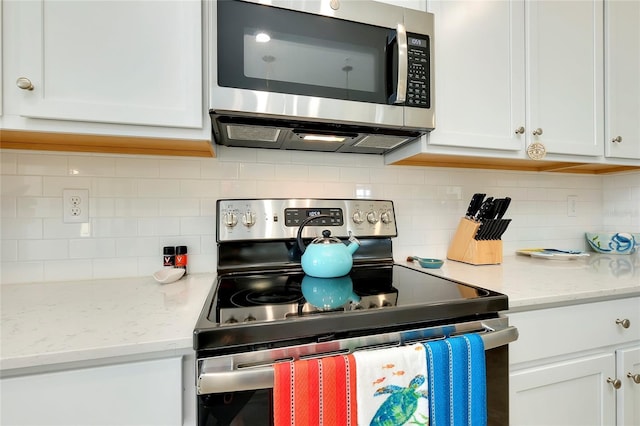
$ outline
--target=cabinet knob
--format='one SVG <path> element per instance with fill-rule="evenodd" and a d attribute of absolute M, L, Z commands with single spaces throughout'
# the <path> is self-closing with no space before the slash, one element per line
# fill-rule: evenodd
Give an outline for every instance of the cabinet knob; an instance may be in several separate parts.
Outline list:
<path fill-rule="evenodd" d="M 531 133 L 535 136 L 538 136 L 543 134 L 543 130 L 540 128 L 538 128 L 536 129 Z"/>
<path fill-rule="evenodd" d="M 640 374 L 633 374 L 630 372 L 628 372 L 627 377 L 633 380 L 634 383 L 639 384 L 640 384 Z"/>
<path fill-rule="evenodd" d="M 612 142 L 616 143 L 620 143 L 622 142 L 622 138 L 621 136 L 617 136 L 611 140 L 613 141 Z"/>
<path fill-rule="evenodd" d="M 620 389 L 622 385 L 621 381 L 618 379 L 612 379 L 609 377 L 606 382 L 612 385 L 615 390 Z"/>
<path fill-rule="evenodd" d="M 628 329 L 630 326 L 630 320 L 628 319 L 622 319 L 624 320 L 617 319 L 616 322 L 616 324 L 621 325 L 623 328 Z"/>
<path fill-rule="evenodd" d="M 522 126 L 519 127 L 515 129 L 515 134 L 524 134 L 525 132 L 525 128 Z"/>
<path fill-rule="evenodd" d="M 34 87 L 32 83 L 28 78 L 24 77 L 19 77 L 16 81 L 16 83 L 17 87 L 24 90 L 28 90 L 30 91 L 34 89 Z"/>

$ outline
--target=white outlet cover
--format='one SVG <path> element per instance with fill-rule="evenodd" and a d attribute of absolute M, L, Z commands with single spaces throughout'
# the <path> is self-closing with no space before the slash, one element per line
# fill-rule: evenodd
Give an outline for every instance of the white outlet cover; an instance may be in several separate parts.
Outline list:
<path fill-rule="evenodd" d="M 63 189 L 63 223 L 85 223 L 89 221 L 89 193 L 88 189 Z"/>

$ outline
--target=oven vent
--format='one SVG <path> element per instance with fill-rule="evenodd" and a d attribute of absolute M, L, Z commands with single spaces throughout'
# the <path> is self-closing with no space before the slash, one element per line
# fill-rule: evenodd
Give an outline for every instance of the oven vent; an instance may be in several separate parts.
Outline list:
<path fill-rule="evenodd" d="M 226 127 L 228 139 L 232 140 L 255 141 L 266 142 L 277 142 L 281 130 L 276 128 L 245 125 L 229 125 Z"/>
<path fill-rule="evenodd" d="M 377 148 L 382 149 L 389 150 L 406 142 L 414 138 L 390 136 L 386 135 L 371 134 L 366 136 L 359 141 L 353 145 L 362 148 Z"/>

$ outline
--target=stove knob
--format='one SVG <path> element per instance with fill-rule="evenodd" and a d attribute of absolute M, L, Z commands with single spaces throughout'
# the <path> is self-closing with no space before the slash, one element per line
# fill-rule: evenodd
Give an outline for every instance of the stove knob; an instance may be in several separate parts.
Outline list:
<path fill-rule="evenodd" d="M 244 322 L 247 322 L 256 321 L 256 319 L 253 315 L 249 314 L 244 320 Z"/>
<path fill-rule="evenodd" d="M 237 217 L 236 213 L 228 212 L 224 214 L 224 218 L 223 218 L 225 226 L 231 228 L 237 225 Z"/>
<path fill-rule="evenodd" d="M 225 321 L 226 324 L 231 324 L 238 323 L 238 320 L 233 317 L 230 318 Z"/>
<path fill-rule="evenodd" d="M 381 214 L 381 221 L 386 224 L 388 224 L 392 222 L 392 215 L 390 210 L 387 210 Z"/>
<path fill-rule="evenodd" d="M 371 224 L 376 224 L 379 220 L 379 218 L 377 212 L 373 211 L 369 211 L 371 212 L 367 213 L 367 221 Z"/>
<path fill-rule="evenodd" d="M 243 215 L 242 217 L 243 225 L 247 227 L 251 227 L 252 226 L 256 223 L 255 214 L 249 210 L 247 210 Z"/>
<path fill-rule="evenodd" d="M 360 224 L 364 222 L 363 213 L 361 210 L 357 210 L 353 213 L 352 218 L 353 222 L 357 224 Z"/>

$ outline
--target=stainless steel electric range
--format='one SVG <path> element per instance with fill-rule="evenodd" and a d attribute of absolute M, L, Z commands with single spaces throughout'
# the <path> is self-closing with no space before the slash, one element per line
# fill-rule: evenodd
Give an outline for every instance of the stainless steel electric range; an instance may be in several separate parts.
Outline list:
<path fill-rule="evenodd" d="M 271 424 L 273 373 L 272 364 L 277 362 L 348 353 L 366 348 L 392 346 L 469 332 L 481 332 L 486 350 L 489 425 L 508 424 L 508 343 L 517 338 L 517 331 L 500 312 L 508 308 L 507 296 L 497 292 L 450 280 L 394 263 L 391 238 L 398 236 L 393 201 L 360 199 L 227 199 L 217 201 L 218 279 L 206 301 L 194 331 L 198 409 L 198 425 Z M 300 234 L 305 243 L 327 231 L 345 242 L 351 233 L 359 240 L 360 246 L 353 255 L 353 266 L 349 274 L 338 278 L 316 278 L 305 274 L 300 264 L 301 250 L 295 239 L 303 222 L 307 222 Z"/>

